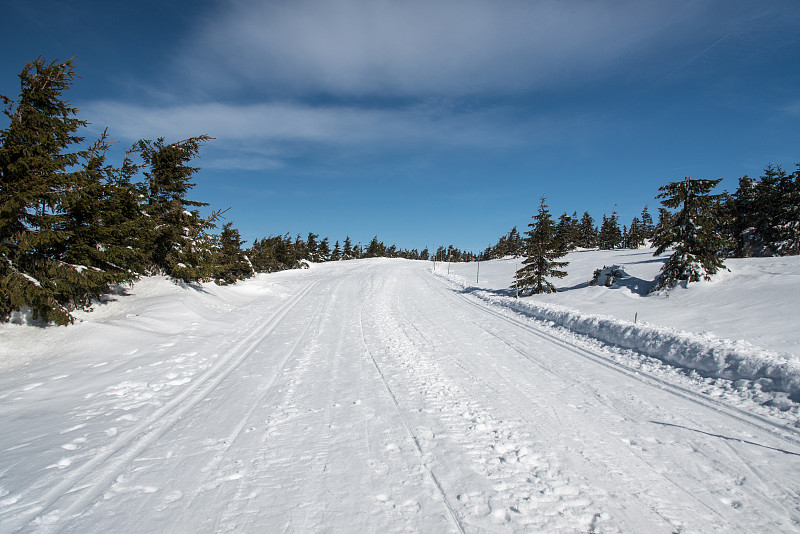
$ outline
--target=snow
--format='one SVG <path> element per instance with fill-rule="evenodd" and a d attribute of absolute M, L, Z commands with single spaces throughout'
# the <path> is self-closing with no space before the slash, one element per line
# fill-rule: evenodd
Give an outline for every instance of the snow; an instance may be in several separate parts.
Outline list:
<path fill-rule="evenodd" d="M 800 359 L 790 353 L 778 353 L 755 346 L 745 339 L 721 339 L 706 330 L 698 333 L 638 322 L 639 310 L 660 323 L 678 324 L 688 329 L 697 324 L 714 324 L 715 328 L 729 328 L 733 335 L 762 340 L 766 337 L 762 331 L 780 308 L 790 316 L 797 314 L 792 308 L 800 295 L 800 285 L 794 273 L 769 277 L 753 275 L 752 264 L 759 263 L 763 272 L 777 272 L 788 266 L 800 267 L 796 257 L 788 258 L 772 258 L 767 262 L 759 260 L 732 261 L 732 276 L 725 276 L 710 285 L 694 283 L 671 292 L 672 298 L 661 298 L 657 295 L 646 296 L 651 284 L 645 279 L 629 274 L 619 265 L 603 266 L 596 286 L 580 284 L 576 274 L 568 278 L 560 294 L 520 299 L 512 298 L 513 271 L 510 260 L 490 262 L 485 284 L 473 284 L 457 274 L 468 269 L 468 265 L 450 266 L 450 278 L 458 282 L 463 289 L 492 303 L 506 306 L 541 320 L 616 346 L 634 350 L 641 354 L 714 377 L 759 381 L 760 389 L 784 391 L 800 401 Z M 776 304 L 760 303 L 770 318 L 761 318 L 754 312 L 759 306 L 748 306 L 746 314 L 738 313 L 736 318 L 724 317 L 720 310 L 731 300 L 760 302 L 765 294 L 774 296 Z M 582 309 L 626 310 L 635 321 L 622 320 L 610 315 L 586 313 Z M 593 270 L 586 270 L 586 254 L 576 253 L 573 272 L 588 273 L 591 281 Z M 609 260 L 646 254 L 649 250 L 638 254 L 626 250 L 589 255 L 605 257 Z M 625 274 L 611 286 L 612 292 L 604 285 L 607 274 L 612 268 Z M 647 268 L 640 269 L 641 262 L 629 259 L 627 267 L 648 277 Z M 631 314 L 629 302 L 632 296 L 637 301 Z M 562 301 L 566 306 L 553 303 Z M 440 267 L 438 274 L 446 272 Z"/>
<path fill-rule="evenodd" d="M 793 388 L 798 319 L 793 310 L 800 264 L 796 258 L 730 261 L 731 271 L 712 281 L 644 297 L 662 261 L 642 251 L 582 251 L 570 254 L 569 276 L 559 282 L 562 293 L 516 300 L 509 291 L 515 259 L 481 263 L 481 280 L 475 285 L 475 264 L 437 265 L 435 276 L 430 262 L 377 259 L 311 265 L 306 269 L 263 275 L 232 286 L 178 285 L 160 277 L 142 279 L 66 328 L 10 324 L 0 328 L 0 532 L 736 532 L 796 532 L 800 526 L 800 410 L 788 397 Z M 586 285 L 595 269 L 617 264 L 628 274 L 610 287 Z M 685 369 L 698 362 L 708 362 L 699 374 Z M 728 365 L 721 365 L 716 347 L 723 346 Z M 642 337 L 633 348 L 621 341 Z M 783 362 L 768 369 L 769 357 Z"/>

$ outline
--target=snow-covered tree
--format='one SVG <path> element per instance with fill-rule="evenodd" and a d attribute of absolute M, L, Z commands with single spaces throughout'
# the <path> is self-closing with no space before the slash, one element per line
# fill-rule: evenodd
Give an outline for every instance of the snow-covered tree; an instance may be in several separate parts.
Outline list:
<path fill-rule="evenodd" d="M 85 139 L 76 134 L 87 124 L 76 117 L 77 110 L 69 106 L 63 95 L 76 77 L 72 60 L 49 62 L 40 58 L 27 64 L 19 76 L 21 88 L 17 101 L 1 96 L 6 105 L 4 112 L 9 120 L 8 126 L 0 132 L 0 320 L 7 320 L 12 312 L 29 306 L 35 318 L 62 324 L 72 323 L 71 310 L 89 305 L 92 297 L 105 291 L 110 283 L 132 278 L 132 274 L 121 266 L 114 265 L 107 227 L 97 226 L 112 192 L 108 184 L 103 183 L 105 139 L 101 139 L 90 149 L 75 149 Z"/>
<path fill-rule="evenodd" d="M 188 208 L 206 206 L 207 203 L 189 200 L 186 195 L 195 185 L 191 180 L 198 169 L 187 164 L 199 155 L 200 146 L 211 138 L 205 135 L 167 144 L 162 137 L 155 141 L 141 140 L 134 145 L 133 151 L 138 153 L 144 163 L 147 193 L 145 210 L 150 224 L 147 234 L 146 250 L 150 251 L 150 261 L 155 269 L 177 279 L 189 282 L 208 279 L 212 274 L 203 260 L 209 257 L 211 245 L 207 231 L 214 226 L 212 221 L 201 217 L 198 210 Z"/>
<path fill-rule="evenodd" d="M 348 234 L 345 239 L 343 246 L 341 259 L 346 260 L 353 259 L 355 256 L 351 240 Z"/>
<path fill-rule="evenodd" d="M 673 248 L 673 252 L 662 268 L 653 290 L 673 287 L 680 281 L 692 282 L 709 278 L 724 266 L 722 256 L 726 244 L 725 237 L 719 232 L 718 215 L 720 195 L 711 195 L 710 192 L 721 180 L 692 179 L 688 177 L 682 181 L 673 182 L 659 188 L 660 194 L 656 196 L 664 207 L 677 211 L 663 215 L 654 233 L 655 256 L 659 255 L 669 248 Z"/>
<path fill-rule="evenodd" d="M 539 212 L 533 217 L 533 221 L 528 225 L 530 229 L 526 232 L 525 249 L 527 258 L 523 262 L 523 266 L 516 272 L 514 287 L 518 289 L 524 294 L 535 294 L 556 292 L 556 288 L 547 278 L 551 277 L 558 278 L 564 277 L 567 273 L 561 269 L 567 266 L 569 262 L 556 261 L 567 253 L 561 249 L 556 235 L 555 226 L 545 203 L 545 197 L 541 197 Z"/>
<path fill-rule="evenodd" d="M 233 228 L 232 223 L 228 222 L 223 227 L 219 239 L 219 254 L 215 257 L 214 274 L 215 282 L 220 285 L 226 285 L 235 283 L 239 280 L 243 280 L 249 278 L 253 273 L 253 268 L 248 258 L 241 247 L 242 243 L 238 229 Z"/>

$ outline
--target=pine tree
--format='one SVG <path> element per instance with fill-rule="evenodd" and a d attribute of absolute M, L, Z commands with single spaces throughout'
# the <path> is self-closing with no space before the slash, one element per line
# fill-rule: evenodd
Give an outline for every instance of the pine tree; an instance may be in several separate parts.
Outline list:
<path fill-rule="evenodd" d="M 199 169 L 186 164 L 198 156 L 201 144 L 212 138 L 204 135 L 168 144 L 161 138 L 155 141 L 141 140 L 134 145 L 133 151 L 139 155 L 144 163 L 147 193 L 145 210 L 151 223 L 147 233 L 146 249 L 150 251 L 150 261 L 154 269 L 174 278 L 189 282 L 210 278 L 209 265 L 203 265 L 211 251 L 207 231 L 214 226 L 213 219 L 202 219 L 197 209 L 189 211 L 188 207 L 201 207 L 209 204 L 187 199 L 187 193 L 196 185 L 190 181 Z"/>
<path fill-rule="evenodd" d="M 380 257 L 385 255 L 386 249 L 384 244 L 378 240 L 377 236 L 374 236 L 370 242 L 367 248 L 366 253 L 366 257 Z"/>
<path fill-rule="evenodd" d="M 219 252 L 215 262 L 214 271 L 215 282 L 219 285 L 226 285 L 236 283 L 236 281 L 246 279 L 253 275 L 253 268 L 245 252 L 241 249 L 242 241 L 238 230 L 232 227 L 232 223 L 229 222 L 224 224 L 219 239 Z"/>
<path fill-rule="evenodd" d="M 306 243 L 306 256 L 302 259 L 307 259 L 315 262 L 320 261 L 319 254 L 319 244 L 317 240 L 319 235 L 309 231 L 308 235 L 308 239 Z"/>
<path fill-rule="evenodd" d="M 0 95 L 6 106 L 4 113 L 9 119 L 8 127 L 0 131 L 0 320 L 8 320 L 12 312 L 31 307 L 33 318 L 64 325 L 72 322 L 71 310 L 87 303 L 87 288 L 98 282 L 90 278 L 87 267 L 68 263 L 64 257 L 70 235 L 68 230 L 67 193 L 81 178 L 80 161 L 91 158 L 89 150 L 69 150 L 85 140 L 76 133 L 87 124 L 76 117 L 77 110 L 69 105 L 62 97 L 76 76 L 72 60 L 50 62 L 39 58 L 26 66 L 19 75 L 21 90 L 17 102 Z"/>
<path fill-rule="evenodd" d="M 111 284 L 134 280 L 144 267 L 142 251 L 130 236 L 139 234 L 144 221 L 134 188 L 118 176 L 125 171 L 105 164 L 106 152 L 109 148 L 105 131 L 102 136 L 89 150 L 81 172 L 74 173 L 74 182 L 64 192 L 64 228 L 66 239 L 61 257 L 66 263 L 82 266 L 84 278 L 83 297 L 74 301 L 76 306 L 86 307 L 95 299 L 108 292 Z"/>
<path fill-rule="evenodd" d="M 516 226 L 514 226 L 509 233 L 507 241 L 508 243 L 508 254 L 513 255 L 516 259 L 522 252 L 523 240 L 518 231 Z"/>
<path fill-rule="evenodd" d="M 603 216 L 603 220 L 598 237 L 598 245 L 601 250 L 611 250 L 616 248 L 622 243 L 622 233 L 619 227 L 618 221 L 618 217 L 615 210 L 610 217 Z"/>
<path fill-rule="evenodd" d="M 626 233 L 625 238 L 625 248 L 637 249 L 644 244 L 645 234 L 640 221 L 638 217 L 634 217 L 629 228 Z"/>
<path fill-rule="evenodd" d="M 651 239 L 653 234 L 654 226 L 652 216 L 649 214 L 647 205 L 645 205 L 641 213 L 641 231 L 643 239 Z"/>
<path fill-rule="evenodd" d="M 662 268 L 653 290 L 673 287 L 680 281 L 692 282 L 709 278 L 724 266 L 721 254 L 725 247 L 724 237 L 718 232 L 718 205 L 720 195 L 708 194 L 721 180 L 693 180 L 687 176 L 683 181 L 670 183 L 659 188 L 660 194 L 656 196 L 664 207 L 678 210 L 673 214 L 662 215 L 661 220 L 654 233 L 655 256 L 661 255 L 667 248 L 673 247 L 673 252 Z"/>
<path fill-rule="evenodd" d="M 335 245 L 330 257 L 331 261 L 338 261 L 342 258 L 342 253 L 338 239 L 335 243 Z"/>
<path fill-rule="evenodd" d="M 345 260 L 354 259 L 354 253 L 351 240 L 349 236 L 346 236 L 343 247 L 342 254 L 342 259 Z"/>
<path fill-rule="evenodd" d="M 329 238 L 325 236 L 320 243 L 318 249 L 318 261 L 326 262 L 330 259 L 331 252 L 329 242 Z"/>
<path fill-rule="evenodd" d="M 568 215 L 565 211 L 560 217 L 558 222 L 556 225 L 556 234 L 562 250 L 566 252 L 574 249 L 579 238 L 578 234 L 575 232 L 576 228 L 573 218 Z"/>
<path fill-rule="evenodd" d="M 796 164 L 797 169 L 792 174 L 791 179 L 786 181 L 782 191 L 782 217 L 783 223 L 782 228 L 783 242 L 781 252 L 787 255 L 800 255 L 800 163 Z"/>
<path fill-rule="evenodd" d="M 597 231 L 594 220 L 588 212 L 584 212 L 579 224 L 578 239 L 578 246 L 585 248 L 592 248 L 596 246 L 597 242 Z"/>
<path fill-rule="evenodd" d="M 556 235 L 555 228 L 543 196 L 540 201 L 539 213 L 533 217 L 534 222 L 528 225 L 530 229 L 525 233 L 527 237 L 525 245 L 527 258 L 523 262 L 523 266 L 516 273 L 514 287 L 518 289 L 524 294 L 536 294 L 556 292 L 555 286 L 546 278 L 550 277 L 562 278 L 568 274 L 560 269 L 567 266 L 569 262 L 555 261 L 567 254 L 560 247 Z"/>

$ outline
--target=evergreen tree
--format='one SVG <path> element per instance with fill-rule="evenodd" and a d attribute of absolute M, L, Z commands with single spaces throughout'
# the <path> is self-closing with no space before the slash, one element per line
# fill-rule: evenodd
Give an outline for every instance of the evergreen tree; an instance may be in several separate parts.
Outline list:
<path fill-rule="evenodd" d="M 294 243 L 292 247 L 293 255 L 293 264 L 300 265 L 303 260 L 309 259 L 309 253 L 307 244 L 302 238 L 299 234 L 297 234 Z"/>
<path fill-rule="evenodd" d="M 78 223 L 70 220 L 70 203 L 76 200 L 68 194 L 79 183 L 93 178 L 92 160 L 97 156 L 90 150 L 74 150 L 75 146 L 85 141 L 76 133 L 87 124 L 76 117 L 77 110 L 69 106 L 62 96 L 76 77 L 72 60 L 50 62 L 38 57 L 33 63 L 28 63 L 20 74 L 20 93 L 17 102 L 1 95 L 10 124 L 0 132 L 0 320 L 8 320 L 12 312 L 29 306 L 34 317 L 64 325 L 72 322 L 71 310 L 88 304 L 88 299 L 116 278 L 114 274 L 107 275 L 99 268 L 72 264 L 65 258 Z M 88 162 L 80 170 L 80 161 Z"/>
<path fill-rule="evenodd" d="M 634 217 L 629 228 L 625 233 L 624 246 L 631 249 L 637 249 L 644 244 L 645 234 L 641 223 L 638 217 Z"/>
<path fill-rule="evenodd" d="M 577 227 L 573 218 L 568 215 L 565 211 L 560 217 L 558 222 L 556 225 L 556 235 L 562 249 L 565 252 L 575 249 L 580 236 L 576 233 Z"/>
<path fill-rule="evenodd" d="M 214 216 L 210 219 L 202 219 L 197 209 L 189 211 L 189 207 L 201 207 L 209 204 L 187 199 L 187 193 L 196 185 L 190 180 L 199 169 L 186 165 L 199 154 L 200 145 L 211 138 L 204 135 L 168 144 L 161 138 L 155 141 L 141 140 L 134 145 L 133 151 L 138 153 L 144 163 L 147 192 L 146 210 L 150 223 L 147 234 L 149 241 L 146 249 L 150 251 L 150 261 L 156 271 L 162 272 L 173 278 L 189 282 L 207 279 L 211 276 L 209 266 L 203 261 L 209 259 L 211 245 L 207 232 L 213 225 Z"/>
<path fill-rule="evenodd" d="M 597 244 L 597 231 L 594 220 L 588 212 L 585 211 L 578 225 L 578 238 L 577 245 L 583 248 L 594 248 Z"/>
<path fill-rule="evenodd" d="M 342 259 L 347 260 L 354 258 L 354 253 L 351 240 L 349 236 L 346 236 L 343 247 L 342 254 Z"/>
<path fill-rule="evenodd" d="M 330 259 L 331 252 L 328 237 L 325 237 L 320 243 L 318 249 L 318 261 L 326 262 Z"/>
<path fill-rule="evenodd" d="M 722 180 L 693 180 L 687 176 L 684 181 L 670 183 L 660 188 L 661 193 L 656 196 L 664 207 L 678 210 L 673 214 L 663 215 L 654 233 L 655 256 L 660 255 L 668 248 L 672 247 L 674 251 L 662 268 L 654 290 L 673 287 L 680 281 L 692 282 L 709 278 L 724 266 L 721 254 L 725 246 L 724 237 L 718 232 L 718 205 L 720 195 L 710 195 L 710 191 Z"/>
<path fill-rule="evenodd" d="M 737 191 L 732 196 L 731 205 L 728 210 L 731 218 L 731 233 L 736 242 L 734 254 L 740 257 L 748 257 L 758 255 L 758 251 L 763 250 L 763 243 L 755 233 L 756 220 L 755 180 L 746 175 L 739 179 Z"/>
<path fill-rule="evenodd" d="M 384 244 L 378 240 L 377 236 L 374 236 L 370 242 L 367 248 L 366 253 L 366 257 L 380 257 L 385 255 L 386 249 Z"/>
<path fill-rule="evenodd" d="M 649 213 L 647 204 L 645 205 L 641 213 L 641 223 L 640 227 L 642 236 L 645 239 L 651 239 L 653 234 L 654 226 L 652 217 Z"/>
<path fill-rule="evenodd" d="M 342 253 L 339 242 L 337 239 L 333 251 L 331 252 L 330 259 L 333 261 L 339 261 L 342 257 Z"/>
<path fill-rule="evenodd" d="M 314 262 L 320 261 L 319 254 L 319 244 L 317 239 L 320 235 L 309 232 L 308 235 L 308 239 L 306 243 L 306 255 L 304 258 Z"/>
<path fill-rule="evenodd" d="M 515 225 L 509 233 L 507 241 L 508 245 L 508 254 L 518 257 L 522 252 L 523 244 L 523 240 L 521 236 L 518 231 Z"/>
<path fill-rule="evenodd" d="M 229 222 L 224 224 L 219 239 L 219 253 L 215 263 L 215 282 L 220 285 L 225 285 L 232 284 L 239 280 L 243 280 L 253 275 L 253 269 L 251 263 L 243 250 L 241 249 L 242 241 L 238 230 L 232 227 L 232 223 Z"/>
<path fill-rule="evenodd" d="M 74 301 L 76 306 L 88 306 L 95 299 L 108 292 L 111 284 L 131 281 L 144 269 L 144 256 L 135 236 L 141 235 L 144 219 L 140 210 L 135 188 L 128 182 L 117 178 L 122 171 L 104 163 L 108 146 L 105 131 L 102 136 L 89 150 L 81 172 L 76 172 L 71 186 L 64 190 L 63 212 L 65 216 L 64 229 L 66 239 L 61 257 L 67 264 L 83 266 L 84 284 L 83 299 Z"/>
<path fill-rule="evenodd" d="M 619 227 L 618 221 L 618 217 L 615 210 L 610 217 L 603 216 L 603 220 L 598 237 L 598 245 L 601 250 L 611 250 L 616 248 L 622 243 L 622 233 Z"/>
<path fill-rule="evenodd" d="M 522 293 L 535 294 L 556 292 L 556 287 L 546 278 L 550 277 L 561 278 L 567 274 L 562 268 L 567 266 L 569 262 L 556 261 L 567 254 L 560 247 L 556 235 L 555 228 L 543 196 L 541 199 L 538 214 L 533 217 L 534 221 L 528 225 L 530 229 L 526 233 L 526 252 L 527 258 L 523 262 L 523 266 L 515 273 L 515 288 L 519 289 Z"/>
<path fill-rule="evenodd" d="M 787 255 L 800 255 L 800 163 L 798 163 L 795 170 L 790 179 L 786 181 L 782 189 L 782 219 L 783 223 L 781 228 L 782 236 L 782 240 L 780 252 Z"/>

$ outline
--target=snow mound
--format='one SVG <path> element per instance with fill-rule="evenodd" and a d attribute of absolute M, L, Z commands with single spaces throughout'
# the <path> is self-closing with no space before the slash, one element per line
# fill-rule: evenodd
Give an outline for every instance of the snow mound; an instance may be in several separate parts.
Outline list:
<path fill-rule="evenodd" d="M 603 315 L 582 312 L 564 306 L 501 295 L 468 284 L 463 277 L 436 272 L 470 294 L 496 305 L 512 309 L 526 315 L 621 348 L 633 350 L 645 355 L 679 367 L 695 370 L 708 377 L 736 380 L 744 379 L 758 381 L 763 391 L 780 391 L 788 393 L 792 400 L 800 401 L 800 360 L 792 354 L 782 354 L 765 350 L 742 340 L 719 339 L 711 334 L 698 334 L 646 323 L 634 323 Z"/>
<path fill-rule="evenodd" d="M 629 274 L 619 265 L 613 265 L 609 267 L 605 266 L 601 269 L 595 269 L 592 280 L 588 283 L 591 285 L 610 287 L 614 286 L 617 280 L 623 278 L 628 278 Z"/>

